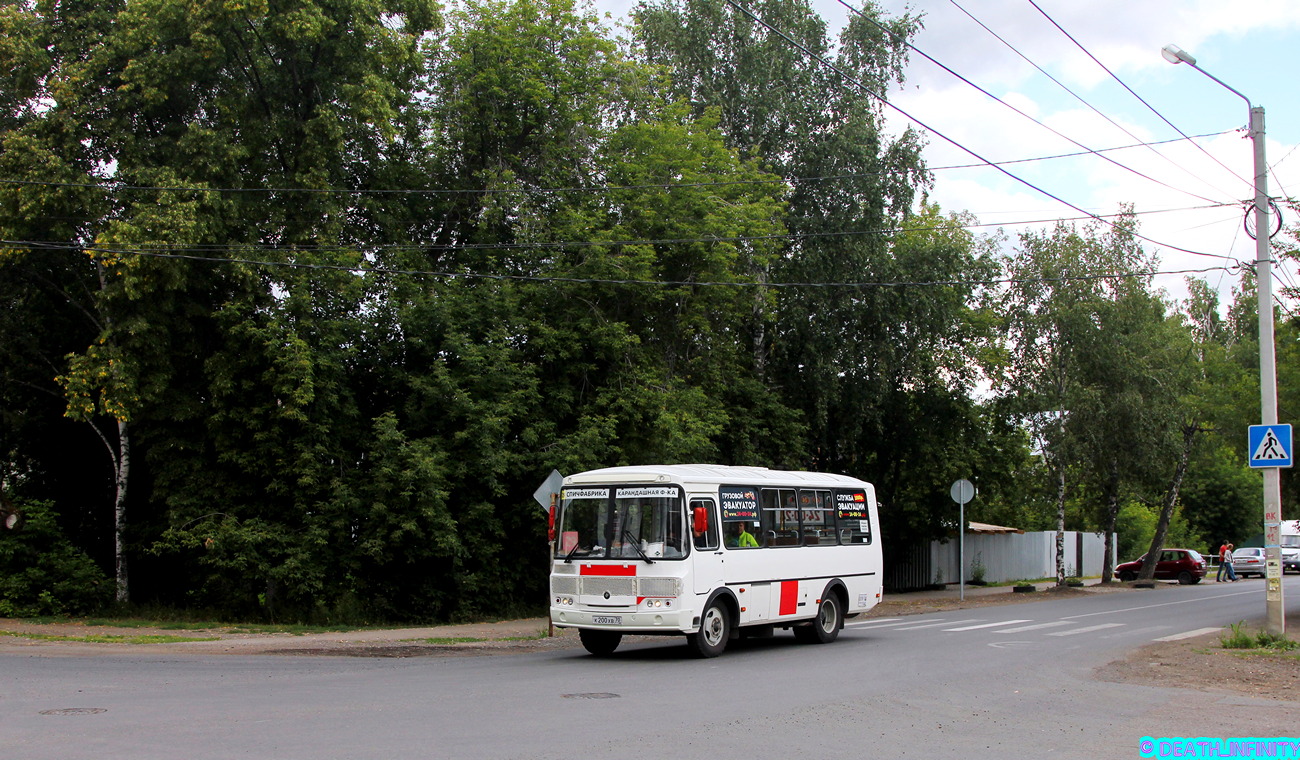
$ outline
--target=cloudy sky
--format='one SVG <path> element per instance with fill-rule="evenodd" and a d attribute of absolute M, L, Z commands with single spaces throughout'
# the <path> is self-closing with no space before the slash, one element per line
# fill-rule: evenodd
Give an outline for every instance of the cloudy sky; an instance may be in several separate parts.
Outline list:
<path fill-rule="evenodd" d="M 1254 243 L 1242 229 L 1243 202 L 1253 196 L 1251 145 L 1244 128 L 1248 119 L 1248 103 L 1191 67 L 1166 63 L 1159 50 L 1172 42 L 1194 55 L 1202 68 L 1266 108 L 1271 195 L 1300 195 L 1300 108 L 1295 76 L 1300 70 L 1300 4 L 1291 0 L 1254 0 L 1248 4 L 1209 0 L 1034 0 L 948 0 L 878 0 L 887 13 L 922 15 L 924 28 L 912 41 L 916 48 L 1046 126 L 1038 125 L 913 52 L 906 85 L 890 95 L 893 102 L 930 128 L 926 157 L 937 178 L 931 198 L 945 209 L 967 211 L 1012 233 L 1028 222 L 1081 216 L 1072 206 L 1097 214 L 1111 214 L 1126 202 L 1140 213 L 1141 232 L 1153 240 L 1164 270 L 1198 269 L 1254 258 Z M 1182 134 L 1216 136 L 1104 153 L 1113 163 L 1095 155 L 1006 165 L 1008 171 L 1070 204 L 1064 204 L 992 168 L 958 169 L 940 168 L 980 162 L 955 142 L 987 160 L 1000 162 L 1178 139 Z M 813 0 L 814 8 L 836 29 L 852 12 L 837 0 Z M 1203 274 L 1226 294 L 1240 275 L 1215 271 Z M 1157 280 L 1175 297 L 1185 294 L 1181 274 Z M 605 0 L 597 5 L 618 15 L 632 4 L 623 0 Z M 1300 281 L 1292 264 L 1279 274 L 1286 285 Z M 908 121 L 896 112 L 891 115 L 891 131 L 900 131 Z M 858 9 L 862 0 L 845 0 Z M 1288 213 L 1287 225 L 1300 222 Z"/>

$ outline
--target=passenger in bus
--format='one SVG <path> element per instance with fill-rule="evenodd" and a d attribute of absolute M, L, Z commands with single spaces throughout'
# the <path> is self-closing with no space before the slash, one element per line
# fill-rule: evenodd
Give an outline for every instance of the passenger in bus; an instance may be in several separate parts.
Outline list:
<path fill-rule="evenodd" d="M 758 548 L 758 543 L 753 534 L 749 533 L 745 522 L 736 522 L 737 528 L 735 534 L 728 538 L 728 546 L 735 548 Z"/>

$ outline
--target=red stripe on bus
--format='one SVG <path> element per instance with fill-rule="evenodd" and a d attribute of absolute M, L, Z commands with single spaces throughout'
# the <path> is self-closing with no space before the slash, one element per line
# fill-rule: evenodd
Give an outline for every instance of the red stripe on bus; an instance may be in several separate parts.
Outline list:
<path fill-rule="evenodd" d="M 798 581 L 782 581 L 778 614 L 782 616 L 794 614 L 797 610 Z"/>
<path fill-rule="evenodd" d="M 636 576 L 636 565 L 624 565 L 620 566 L 610 565 L 580 565 L 580 575 L 585 576 Z"/>

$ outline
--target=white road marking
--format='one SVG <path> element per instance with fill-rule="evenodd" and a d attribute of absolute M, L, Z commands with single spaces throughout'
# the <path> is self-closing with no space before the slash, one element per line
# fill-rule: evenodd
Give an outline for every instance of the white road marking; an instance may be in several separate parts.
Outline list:
<path fill-rule="evenodd" d="M 1123 612 L 1152 609 L 1161 607 L 1206 601 L 1209 600 L 1241 595 L 1257 595 L 1259 590 L 1250 590 L 1229 593 L 1209 595 L 1209 596 L 1148 605 L 1069 616 L 1063 619 L 1071 620 L 1099 615 L 1114 614 Z"/>
<path fill-rule="evenodd" d="M 982 619 L 971 619 L 946 622 L 936 622 L 920 625 L 897 628 L 894 630 L 901 631 L 916 630 L 941 626 L 968 623 L 974 623 L 981 622 Z"/>
<path fill-rule="evenodd" d="M 873 619 L 866 621 L 845 623 L 845 628 L 885 627 L 904 624 L 909 621 L 902 618 L 882 618 L 880 619 Z M 903 621 L 901 622 L 889 622 L 891 621 Z"/>
<path fill-rule="evenodd" d="M 1117 623 L 1110 623 L 1106 624 L 1102 624 L 1064 631 L 1052 632 L 1044 635 L 1063 637 L 1116 627 L 1121 627 L 1127 624 Z"/>
<path fill-rule="evenodd" d="M 1071 624 L 1069 621 L 1056 621 L 1008 629 L 1000 631 L 998 633 L 1018 633 Z"/>
<path fill-rule="evenodd" d="M 1223 627 L 1208 627 L 1170 635 L 1154 639 L 1152 640 L 1159 642 L 1175 641 L 1194 637 L 1209 633 L 1221 631 Z"/>
<path fill-rule="evenodd" d="M 1166 625 L 1156 625 L 1142 628 L 1119 632 L 1102 636 L 1099 638 L 1107 639 L 1145 635 L 1161 631 L 1167 630 L 1172 626 Z"/>
<path fill-rule="evenodd" d="M 1009 625 L 1020 623 L 1029 622 L 1029 619 L 1022 619 L 1018 620 L 1013 620 L 991 623 L 987 623 L 954 628 L 948 628 L 942 630 L 945 632 L 954 632 L 965 631 Z"/>

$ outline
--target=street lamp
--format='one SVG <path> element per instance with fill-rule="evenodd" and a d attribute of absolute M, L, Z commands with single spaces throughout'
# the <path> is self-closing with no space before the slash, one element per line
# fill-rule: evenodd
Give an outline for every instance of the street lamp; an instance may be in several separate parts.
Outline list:
<path fill-rule="evenodd" d="M 1265 158 L 1265 115 L 1263 106 L 1254 106 L 1249 98 L 1199 67 L 1194 57 L 1171 43 L 1162 49 L 1162 56 L 1172 64 L 1186 63 L 1226 89 L 1245 100 L 1249 109 L 1249 136 L 1252 142 L 1254 159 L 1254 198 L 1258 327 L 1260 352 L 1261 424 L 1277 425 L 1277 403 L 1272 285 L 1272 261 L 1270 239 L 1270 201 L 1267 188 L 1267 166 Z M 1281 511 L 1280 472 L 1278 467 L 1265 467 L 1263 471 L 1263 495 L 1267 584 L 1266 589 L 1268 633 L 1283 636 L 1285 629 L 1279 542 Z"/>

